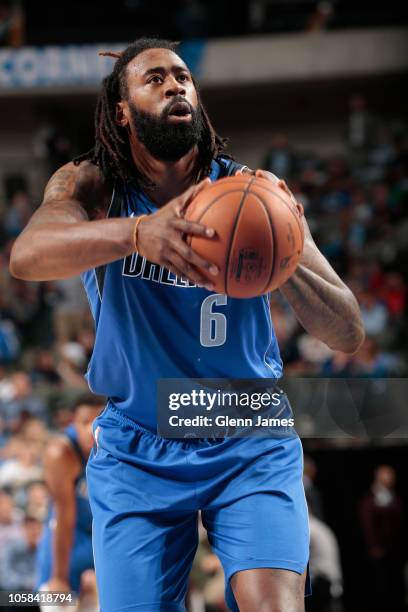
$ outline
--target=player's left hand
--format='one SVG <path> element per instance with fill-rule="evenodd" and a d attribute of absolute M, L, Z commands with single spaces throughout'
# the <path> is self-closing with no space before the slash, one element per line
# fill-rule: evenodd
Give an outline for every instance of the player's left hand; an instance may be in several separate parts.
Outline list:
<path fill-rule="evenodd" d="M 304 215 L 304 211 L 303 207 L 296 199 L 284 180 L 279 178 L 271 172 L 265 170 L 259 169 L 255 171 L 247 169 L 246 171 L 239 170 L 236 174 L 241 174 L 247 172 L 253 174 L 257 177 L 266 179 L 283 190 L 292 200 L 298 211 L 301 217 Z"/>

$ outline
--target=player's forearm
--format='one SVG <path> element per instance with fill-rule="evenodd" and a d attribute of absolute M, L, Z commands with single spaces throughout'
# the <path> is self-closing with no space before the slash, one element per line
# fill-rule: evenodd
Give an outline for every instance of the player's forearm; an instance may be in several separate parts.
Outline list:
<path fill-rule="evenodd" d="M 52 578 L 57 578 L 69 583 L 70 563 L 72 549 L 74 536 L 74 521 L 72 516 L 68 515 L 61 511 L 56 518 L 56 526 L 53 532 L 53 555 Z"/>
<path fill-rule="evenodd" d="M 364 338 L 364 331 L 358 304 L 353 294 L 341 280 L 327 261 L 318 250 L 307 228 L 303 256 L 293 276 L 281 287 L 281 291 L 293 308 L 298 319 L 307 332 L 321 340 L 333 349 L 348 353 L 353 353 L 358 349 Z"/>
<path fill-rule="evenodd" d="M 77 275 L 84 271 L 113 261 L 124 257 L 132 253 L 134 244 L 133 231 L 135 222 L 133 218 L 128 219 L 109 219 L 71 223 L 60 222 L 44 223 L 27 229 L 16 241 L 13 247 L 10 259 L 10 271 L 13 276 L 28 281 L 42 281 L 66 278 Z"/>
<path fill-rule="evenodd" d="M 359 308 L 353 295 L 349 290 L 334 286 L 300 263 L 296 272 L 280 290 L 293 308 L 298 319 L 307 332 L 321 340 L 334 350 L 338 350 L 347 353 L 353 353 L 358 349 L 364 338 L 364 333 L 360 318 Z"/>

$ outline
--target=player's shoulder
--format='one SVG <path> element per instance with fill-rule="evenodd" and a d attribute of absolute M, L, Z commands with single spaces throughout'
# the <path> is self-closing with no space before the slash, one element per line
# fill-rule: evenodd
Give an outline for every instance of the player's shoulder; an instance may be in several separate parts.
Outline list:
<path fill-rule="evenodd" d="M 88 214 L 90 220 L 104 216 L 109 205 L 112 190 L 112 186 L 106 181 L 99 167 L 87 159 L 78 163 L 73 161 L 65 164 L 56 170 L 49 180 L 45 189 L 43 203 L 63 201 L 65 199 L 70 199 L 77 200 Z"/>
<path fill-rule="evenodd" d="M 50 467 L 63 466 L 69 469 L 69 466 L 75 467 L 77 462 L 76 454 L 70 442 L 66 436 L 62 434 L 54 434 L 49 440 L 45 451 L 44 460 L 45 465 Z"/>
<path fill-rule="evenodd" d="M 50 490 L 51 495 L 56 499 L 62 495 L 63 500 L 66 501 L 67 495 L 71 496 L 76 481 L 82 470 L 82 466 L 75 452 L 68 439 L 63 435 L 59 434 L 52 437 L 48 443 L 43 457 L 44 475 L 45 480 Z"/>

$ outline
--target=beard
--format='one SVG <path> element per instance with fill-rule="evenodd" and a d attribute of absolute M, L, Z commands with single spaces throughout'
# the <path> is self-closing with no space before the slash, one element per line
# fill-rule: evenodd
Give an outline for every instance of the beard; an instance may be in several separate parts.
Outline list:
<path fill-rule="evenodd" d="M 175 162 L 183 157 L 197 144 L 201 141 L 204 128 L 204 122 L 200 108 L 195 109 L 190 105 L 191 119 L 189 122 L 171 123 L 168 121 L 169 111 L 176 102 L 186 102 L 182 97 L 178 97 L 171 100 L 159 116 L 154 115 L 140 110 L 133 104 L 129 102 L 133 125 L 138 138 L 144 145 L 151 155 L 160 161 L 169 162 Z"/>

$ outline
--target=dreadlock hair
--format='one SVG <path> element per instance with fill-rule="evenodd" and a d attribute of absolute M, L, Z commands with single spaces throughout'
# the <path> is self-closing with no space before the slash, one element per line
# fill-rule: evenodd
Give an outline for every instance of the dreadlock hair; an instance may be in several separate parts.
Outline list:
<path fill-rule="evenodd" d="M 128 93 L 126 68 L 129 62 L 144 50 L 160 48 L 176 52 L 179 43 L 167 40 L 143 37 L 136 40 L 121 53 L 106 52 L 101 54 L 117 58 L 113 71 L 102 80 L 102 88 L 97 102 L 95 114 L 95 144 L 90 150 L 74 159 L 74 164 L 78 165 L 85 160 L 89 160 L 100 168 L 106 180 L 113 182 L 118 177 L 125 182 L 133 182 L 152 186 L 151 182 L 137 170 L 132 159 L 129 138 L 126 129 L 118 124 L 116 120 L 116 106 L 119 101 L 127 97 Z M 199 170 L 197 178 L 202 178 L 209 174 L 212 160 L 221 154 L 227 146 L 227 139 L 221 138 L 215 131 L 203 106 L 195 79 L 193 77 L 193 83 L 196 89 L 198 98 L 198 111 L 202 113 L 203 123 L 202 138 L 198 144 L 199 156 L 198 164 Z"/>

